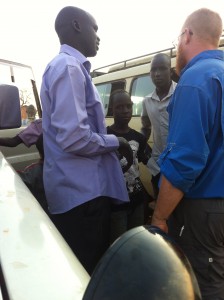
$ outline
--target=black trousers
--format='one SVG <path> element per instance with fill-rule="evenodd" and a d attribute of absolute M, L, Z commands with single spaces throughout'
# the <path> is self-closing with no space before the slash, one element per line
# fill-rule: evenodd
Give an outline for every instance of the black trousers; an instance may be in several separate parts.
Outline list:
<path fill-rule="evenodd" d="M 110 197 L 98 197 L 71 210 L 65 213 L 51 215 L 51 219 L 77 257 L 89 274 L 91 274 L 98 262 L 109 246 L 110 236 Z"/>
<path fill-rule="evenodd" d="M 169 219 L 168 223 L 169 233 L 178 243 L 188 258 L 192 266 L 199 284 L 203 300 L 219 300 L 224 299 L 224 199 L 183 199 L 179 204 Z"/>

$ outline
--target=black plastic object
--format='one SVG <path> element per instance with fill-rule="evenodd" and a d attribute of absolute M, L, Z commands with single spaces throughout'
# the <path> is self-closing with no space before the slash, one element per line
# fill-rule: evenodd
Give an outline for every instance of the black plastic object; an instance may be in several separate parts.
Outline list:
<path fill-rule="evenodd" d="M 17 87 L 13 85 L 4 84 L 0 84 L 0 129 L 6 129 L 17 128 L 21 126 L 21 117 L 20 104 L 19 91 Z"/>
<path fill-rule="evenodd" d="M 159 299 L 182 300 L 201 299 L 199 288 L 190 264 L 184 254 L 170 237 L 158 228 L 153 226 L 141 226 L 130 230 L 124 234 L 112 244 L 100 261 L 93 273 L 82 300 L 161 300 Z"/>

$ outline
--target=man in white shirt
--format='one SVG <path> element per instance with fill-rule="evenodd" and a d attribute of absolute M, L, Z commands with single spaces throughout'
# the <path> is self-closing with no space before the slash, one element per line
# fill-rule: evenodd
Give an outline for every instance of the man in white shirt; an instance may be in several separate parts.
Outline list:
<path fill-rule="evenodd" d="M 147 165 L 152 176 L 152 184 L 154 193 L 154 197 L 157 198 L 158 192 L 158 184 L 160 176 L 160 169 L 157 161 L 160 155 L 164 149 L 166 145 L 167 138 L 168 132 L 168 116 L 167 107 L 175 89 L 176 84 L 171 78 L 171 60 L 169 56 L 163 53 L 158 53 L 153 59 L 151 63 L 151 70 L 150 72 L 151 78 L 156 88 L 152 93 L 144 98 L 143 103 L 143 107 L 141 119 L 142 119 L 142 127 L 141 132 L 145 135 L 147 139 L 150 137 L 151 132 L 151 128 L 153 128 L 153 144 L 152 153 Z"/>

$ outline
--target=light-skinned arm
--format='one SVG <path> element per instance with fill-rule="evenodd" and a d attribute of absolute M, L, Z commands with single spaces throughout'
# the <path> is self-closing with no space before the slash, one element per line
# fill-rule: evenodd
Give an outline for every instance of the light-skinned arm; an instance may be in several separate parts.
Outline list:
<path fill-rule="evenodd" d="M 158 227 L 167 233 L 168 229 L 167 222 L 166 222 L 171 214 L 183 197 L 184 193 L 180 190 L 175 187 L 162 175 L 160 188 L 158 197 L 156 202 L 156 206 L 153 215 L 151 224 Z"/>

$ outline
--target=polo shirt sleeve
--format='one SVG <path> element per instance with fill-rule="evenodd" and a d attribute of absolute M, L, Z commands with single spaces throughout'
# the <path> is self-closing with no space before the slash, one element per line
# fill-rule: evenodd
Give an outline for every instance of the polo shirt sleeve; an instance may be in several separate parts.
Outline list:
<path fill-rule="evenodd" d="M 176 187 L 183 191 L 184 193 L 188 192 L 191 187 L 206 165 L 209 153 L 209 149 L 206 138 L 210 129 L 209 125 L 211 122 L 212 115 L 208 114 L 210 109 L 209 104 L 208 97 L 205 90 L 198 89 L 197 87 L 181 86 L 176 89 L 173 100 L 169 108 L 170 118 L 170 123 L 167 147 L 161 155 L 159 159 L 159 164 L 161 169 L 161 173 Z"/>

